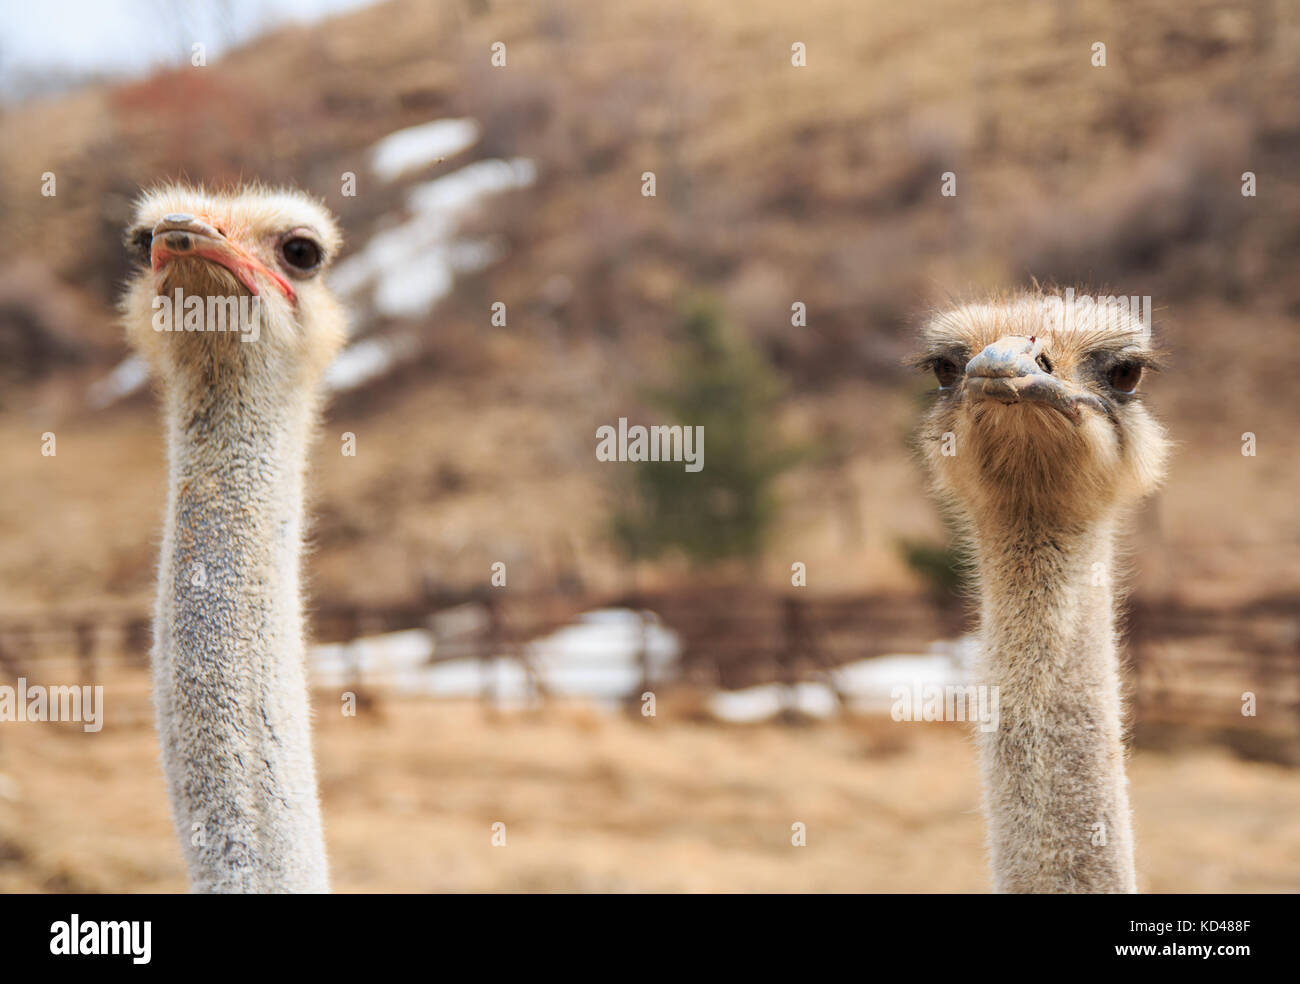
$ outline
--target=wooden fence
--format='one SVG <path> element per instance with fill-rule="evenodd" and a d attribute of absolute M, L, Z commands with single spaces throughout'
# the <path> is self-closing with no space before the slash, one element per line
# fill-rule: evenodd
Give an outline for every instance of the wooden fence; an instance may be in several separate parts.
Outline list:
<path fill-rule="evenodd" d="M 967 624 L 962 610 L 917 596 L 833 595 L 714 588 L 600 596 L 565 592 L 519 593 L 501 589 L 430 596 L 384 607 L 322 602 L 309 611 L 314 642 L 342 642 L 407 629 L 459 629 L 437 646 L 433 659 L 523 657 L 525 644 L 571 623 L 582 612 L 612 607 L 652 612 L 680 638 L 682 674 L 687 684 L 734 689 L 765 682 L 795 682 L 851 661 L 899 652 L 923 653 L 934 640 L 959 636 Z M 1129 608 L 1126 652 L 1134 721 L 1140 738 L 1175 726 L 1222 732 L 1244 747 L 1278 742 L 1300 750 L 1300 596 L 1267 597 L 1229 610 L 1190 606 L 1167 600 L 1137 599 Z M 105 671 L 146 667 L 151 631 L 149 613 L 131 607 L 0 616 L 0 683 L 22 676 L 94 683 Z"/>

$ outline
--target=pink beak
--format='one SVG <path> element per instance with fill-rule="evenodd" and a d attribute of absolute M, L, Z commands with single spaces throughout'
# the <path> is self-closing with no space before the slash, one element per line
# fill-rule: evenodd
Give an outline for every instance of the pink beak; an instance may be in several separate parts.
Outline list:
<path fill-rule="evenodd" d="M 163 217 L 154 227 L 151 252 L 152 268 L 156 273 L 174 258 L 190 256 L 198 257 L 218 264 L 228 270 L 254 295 L 260 295 L 257 277 L 264 277 L 273 283 L 291 303 L 296 301 L 296 292 L 287 280 L 253 256 L 239 247 L 212 225 L 188 214 L 174 213 Z"/>

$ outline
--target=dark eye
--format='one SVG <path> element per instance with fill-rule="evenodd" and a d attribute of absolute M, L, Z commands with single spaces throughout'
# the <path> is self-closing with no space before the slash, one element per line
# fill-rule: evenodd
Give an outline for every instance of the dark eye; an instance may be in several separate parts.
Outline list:
<path fill-rule="evenodd" d="M 1133 362 L 1122 362 L 1109 369 L 1106 377 L 1110 386 L 1122 393 L 1134 393 L 1142 377 L 1142 366 Z"/>
<path fill-rule="evenodd" d="M 134 231 L 127 236 L 127 247 L 131 255 L 132 259 L 145 265 L 151 265 L 151 247 L 153 235 L 151 230 L 147 228 L 142 228 Z"/>
<path fill-rule="evenodd" d="M 946 388 L 950 387 L 956 382 L 960 375 L 960 369 L 956 363 L 947 359 L 936 359 L 932 365 L 933 371 L 941 387 Z"/>
<path fill-rule="evenodd" d="M 312 240 L 302 236 L 294 236 L 285 240 L 281 246 L 281 253 L 284 260 L 289 266 L 301 272 L 311 271 L 320 264 L 322 257 L 321 248 Z"/>

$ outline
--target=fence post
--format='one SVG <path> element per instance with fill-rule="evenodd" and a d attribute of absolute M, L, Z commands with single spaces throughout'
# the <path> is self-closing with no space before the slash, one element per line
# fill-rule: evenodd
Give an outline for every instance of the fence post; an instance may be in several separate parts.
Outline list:
<path fill-rule="evenodd" d="M 488 621 L 488 628 L 483 647 L 480 651 L 480 677 L 482 685 L 480 698 L 490 717 L 496 715 L 498 695 L 497 675 L 499 652 L 504 640 L 504 629 L 499 602 L 495 594 L 489 593 L 486 598 Z"/>
<path fill-rule="evenodd" d="M 643 695 L 651 689 L 651 673 L 649 657 L 649 623 L 642 599 L 638 596 L 634 610 L 637 614 L 639 632 L 637 658 L 640 674 L 639 686 L 631 696 L 630 708 L 638 719 L 645 720 L 641 712 Z"/>
<path fill-rule="evenodd" d="M 124 644 L 128 665 L 147 668 L 151 665 L 151 654 L 153 642 L 153 627 L 151 618 L 132 618 L 126 624 Z"/>
<path fill-rule="evenodd" d="M 94 685 L 97 681 L 96 648 L 96 637 L 94 625 L 86 621 L 76 623 L 74 629 L 77 646 L 77 655 L 80 679 L 83 685 Z"/>
<path fill-rule="evenodd" d="M 782 597 L 782 639 L 781 646 L 776 655 L 777 674 L 782 687 L 782 718 L 788 722 L 795 718 L 797 707 L 795 696 L 796 673 L 795 668 L 801 631 L 801 613 L 799 601 L 793 597 Z"/>
<path fill-rule="evenodd" d="M 344 639 L 343 647 L 347 668 L 348 683 L 346 688 L 354 694 L 357 711 L 377 708 L 377 698 L 373 692 L 367 690 L 363 677 L 362 660 L 365 648 L 364 637 L 367 627 L 366 619 L 359 608 L 354 607 L 346 610 L 342 617 Z"/>

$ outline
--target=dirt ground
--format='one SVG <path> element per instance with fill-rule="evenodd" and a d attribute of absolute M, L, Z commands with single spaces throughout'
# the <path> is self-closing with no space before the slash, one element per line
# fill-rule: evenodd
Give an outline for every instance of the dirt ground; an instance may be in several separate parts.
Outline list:
<path fill-rule="evenodd" d="M 585 707 L 555 707 L 537 716 L 490 716 L 480 705 L 391 700 L 347 719 L 326 695 L 317 695 L 317 745 L 334 887 L 342 892 L 988 892 L 973 747 L 961 727 L 852 718 L 820 724 L 729 727 L 692 720 L 686 696 L 663 695 L 658 719 L 643 721 Z M 0 892 L 178 892 L 186 889 L 178 847 L 171 829 L 143 680 L 121 690 L 102 733 L 89 734 L 44 724 L 8 725 L 0 736 Z M 1300 889 L 1300 770 L 1237 760 L 1223 750 L 1200 749 L 1174 754 L 1139 749 L 1131 764 L 1141 890 L 1148 892 L 1288 892 Z M 795 823 L 806 825 L 806 847 L 791 846 Z M 495 823 L 504 823 L 505 846 L 492 846 Z"/>

